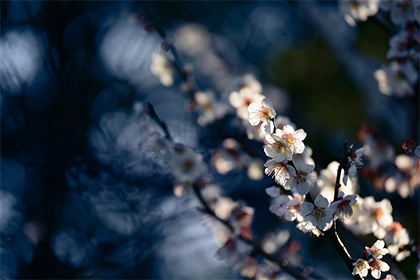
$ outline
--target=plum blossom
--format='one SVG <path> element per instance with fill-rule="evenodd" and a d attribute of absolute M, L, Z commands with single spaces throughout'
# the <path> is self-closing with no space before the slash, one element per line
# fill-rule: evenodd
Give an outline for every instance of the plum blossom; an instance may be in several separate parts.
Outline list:
<path fill-rule="evenodd" d="M 374 75 L 377 81 L 378 81 L 379 89 L 383 94 L 388 95 L 393 95 L 399 97 L 414 96 L 414 90 L 413 86 L 418 83 L 418 73 L 415 67 L 411 61 L 407 60 L 400 63 L 396 61 L 391 62 L 388 66 L 383 65 L 380 70 L 375 71 Z"/>
<path fill-rule="evenodd" d="M 314 166 L 309 164 L 304 164 L 306 165 L 301 166 L 297 163 L 295 163 L 296 169 L 288 164 L 287 166 L 290 176 L 289 184 L 291 189 L 296 189 L 298 193 L 302 195 L 306 195 L 316 182 L 315 176 L 313 175 L 312 174 L 314 170 Z"/>
<path fill-rule="evenodd" d="M 164 86 L 168 87 L 172 85 L 174 81 L 173 76 L 173 69 L 165 56 L 162 52 L 154 52 L 152 55 L 152 62 L 150 68 L 151 72 L 156 76 L 158 77 L 160 81 Z"/>
<path fill-rule="evenodd" d="M 381 272 L 385 272 L 389 270 L 390 269 L 389 265 L 385 262 L 381 260 L 377 259 L 372 259 L 374 260 L 370 260 L 369 264 L 371 271 L 372 278 L 379 279 L 381 275 Z"/>
<path fill-rule="evenodd" d="M 300 213 L 299 215 L 299 210 L 302 204 L 302 200 L 298 197 L 294 198 L 289 195 L 282 195 L 276 194 L 275 189 L 273 189 L 277 187 L 266 188 L 266 192 L 271 196 L 274 197 L 269 209 L 272 213 L 278 216 L 278 217 L 287 221 L 301 220 Z"/>
<path fill-rule="evenodd" d="M 348 177 L 352 178 L 356 177 L 357 169 L 358 168 L 359 168 L 364 165 L 363 164 L 361 160 L 361 156 L 363 155 L 364 149 L 362 148 L 357 149 L 353 148 L 353 145 L 351 145 L 348 152 L 348 161 L 347 165 L 343 167 L 344 171 L 343 180 L 344 185 L 347 185 Z"/>
<path fill-rule="evenodd" d="M 386 243 L 382 240 L 377 240 L 374 244 L 373 246 L 369 247 L 365 246 L 365 249 L 367 253 L 375 259 L 382 259 L 383 256 L 387 254 L 388 254 L 388 249 L 384 248 L 385 244 Z"/>
<path fill-rule="evenodd" d="M 254 102 L 250 104 L 248 108 L 249 116 L 249 122 L 252 126 L 256 126 L 262 123 L 267 123 L 274 119 L 276 115 L 276 113 L 273 107 L 272 103 L 268 98 L 264 98 L 259 102 Z"/>
<path fill-rule="evenodd" d="M 275 181 L 277 183 L 283 186 L 285 186 L 287 182 L 289 179 L 289 171 L 286 162 L 278 162 L 272 159 L 267 161 L 264 165 L 265 169 L 265 174 L 272 177 Z"/>
<path fill-rule="evenodd" d="M 353 264 L 354 268 L 353 269 L 352 275 L 357 275 L 357 274 L 361 276 L 361 277 L 365 277 L 369 274 L 368 273 L 369 266 L 367 261 L 363 259 L 359 259 L 354 263 Z"/>
<path fill-rule="evenodd" d="M 353 215 L 353 211 L 352 206 L 356 204 L 356 198 L 357 196 L 353 194 L 351 195 L 344 196 L 344 193 L 341 191 L 339 191 L 338 198 L 338 200 L 332 203 L 331 206 L 332 207 L 336 209 L 335 212 L 335 218 L 339 218 L 343 220 L 345 218 L 351 217 Z"/>
<path fill-rule="evenodd" d="M 303 216 L 305 222 L 318 228 L 323 231 L 327 230 L 332 226 L 333 222 L 333 216 L 335 209 L 329 207 L 329 203 L 327 199 L 321 195 L 318 195 L 313 204 L 309 202 L 303 202 L 299 213 Z"/>
<path fill-rule="evenodd" d="M 382 0 L 380 3 L 380 9 L 390 12 L 390 17 L 392 22 L 397 25 L 404 26 L 408 22 L 412 22 L 416 21 L 420 24 L 420 5 L 419 1 L 413 0 L 395 0 L 389 1 Z"/>
<path fill-rule="evenodd" d="M 196 109 L 198 113 L 197 121 L 199 125 L 204 126 L 210 123 L 212 123 L 216 120 L 222 118 L 226 113 L 227 109 L 224 103 L 218 101 L 214 93 L 210 91 L 199 91 L 194 94 L 194 98 L 198 105 Z"/>
<path fill-rule="evenodd" d="M 274 162 L 275 161 L 281 162 L 285 160 L 292 160 L 293 154 L 302 154 L 305 148 L 305 146 L 302 141 L 306 138 L 306 134 L 303 129 L 299 129 L 295 131 L 293 127 L 289 125 L 285 125 L 282 129 L 277 129 L 275 133 L 271 134 L 266 134 L 266 139 L 269 144 L 265 146 L 264 150 L 267 156 L 273 158 Z"/>
<path fill-rule="evenodd" d="M 229 238 L 223 246 L 216 251 L 215 256 L 218 260 L 225 261 L 228 266 L 233 268 L 236 272 L 240 270 L 248 265 L 250 256 L 249 255 L 251 251 L 252 247 L 244 241 L 234 238 Z"/>
<path fill-rule="evenodd" d="M 389 244 L 388 247 L 389 254 L 395 257 L 396 261 L 401 261 L 411 254 L 410 250 L 407 249 L 407 246 L 410 242 L 409 232 L 398 222 L 394 221 L 390 226 L 386 228 L 386 234 L 384 240 Z"/>

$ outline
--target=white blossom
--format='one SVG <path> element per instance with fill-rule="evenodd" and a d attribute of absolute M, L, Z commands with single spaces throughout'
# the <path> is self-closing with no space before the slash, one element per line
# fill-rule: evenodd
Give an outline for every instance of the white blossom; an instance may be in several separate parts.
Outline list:
<path fill-rule="evenodd" d="M 354 268 L 353 269 L 352 275 L 357 275 L 357 274 L 361 276 L 361 277 L 365 277 L 369 274 L 368 273 L 369 266 L 367 261 L 363 259 L 359 259 L 354 263 L 353 264 Z"/>
<path fill-rule="evenodd" d="M 249 116 L 249 122 L 252 126 L 256 126 L 262 123 L 267 123 L 272 121 L 276 115 L 276 113 L 273 107 L 272 103 L 268 98 L 264 98 L 259 102 L 254 102 L 250 104 L 248 108 Z"/>
<path fill-rule="evenodd" d="M 377 259 L 372 259 L 374 260 L 369 261 L 369 265 L 371 270 L 371 274 L 373 278 L 378 279 L 380 278 L 381 274 L 381 272 L 385 272 L 389 270 L 390 269 L 389 265 L 385 262 L 381 260 Z"/>
<path fill-rule="evenodd" d="M 321 230 L 324 231 L 328 230 L 332 225 L 333 221 L 334 208 L 329 207 L 329 203 L 327 199 L 321 195 L 318 195 L 313 204 L 309 202 L 303 202 L 302 206 L 299 213 L 303 216 L 305 222 L 315 226 Z"/>

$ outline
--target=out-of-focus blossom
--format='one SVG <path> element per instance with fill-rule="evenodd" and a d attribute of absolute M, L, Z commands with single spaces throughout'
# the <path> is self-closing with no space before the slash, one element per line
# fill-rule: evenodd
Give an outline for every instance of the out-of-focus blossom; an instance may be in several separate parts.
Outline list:
<path fill-rule="evenodd" d="M 344 18 L 349 25 L 355 27 L 357 21 L 366 21 L 369 16 L 373 16 L 378 12 L 378 8 L 379 0 L 340 0 L 339 3 L 339 8 L 340 12 L 344 17 Z"/>
<path fill-rule="evenodd" d="M 406 154 L 408 154 L 412 152 L 416 149 L 415 142 L 414 140 L 405 140 L 403 143 L 402 147 Z"/>
<path fill-rule="evenodd" d="M 369 265 L 367 261 L 363 259 L 359 259 L 354 263 L 353 264 L 353 268 L 352 275 L 360 275 L 361 277 L 365 277 L 368 275 Z"/>
<path fill-rule="evenodd" d="M 185 24 L 181 26 L 175 31 L 176 45 L 181 51 L 189 55 L 194 56 L 201 54 L 204 50 L 205 52 L 209 46 L 210 42 L 210 36 L 207 30 L 203 26 L 196 24 L 188 23 L 190 24 Z"/>
<path fill-rule="evenodd" d="M 172 170 L 172 174 L 174 175 L 176 183 L 174 190 L 175 196 L 181 196 L 185 188 L 192 186 L 202 173 L 205 169 L 205 165 L 203 163 L 203 155 L 195 152 L 190 148 L 176 143 L 168 160 L 168 164 L 169 164 Z"/>
<path fill-rule="evenodd" d="M 372 233 L 378 238 L 382 239 L 385 235 L 385 228 L 391 225 L 393 221 L 392 212 L 392 208 L 391 204 L 388 199 L 383 199 L 382 201 L 376 202 L 372 196 L 362 198 L 358 196 L 357 199 L 357 203 L 354 208 L 354 213 L 352 217 L 344 220 L 344 224 L 352 231 L 356 234 L 367 234 Z"/>
<path fill-rule="evenodd" d="M 387 192 L 393 192 L 397 190 L 400 196 L 404 198 L 414 195 L 415 190 L 420 187 L 420 163 L 418 158 L 412 157 L 403 154 L 399 155 L 395 158 L 395 165 L 397 166 L 398 170 L 394 175 L 388 178 L 385 182 L 385 188 Z"/>
<path fill-rule="evenodd" d="M 318 228 L 323 231 L 327 230 L 332 226 L 333 222 L 333 215 L 336 210 L 331 207 L 329 207 L 329 203 L 327 199 L 321 195 L 318 195 L 313 204 L 309 202 L 303 202 L 299 213 L 303 216 L 304 222 L 312 225 Z"/>
<path fill-rule="evenodd" d="M 219 260 L 225 261 L 228 266 L 232 268 L 236 271 L 240 271 L 249 264 L 250 253 L 252 248 L 251 245 L 239 239 L 231 238 L 226 241 L 223 247 L 219 248 L 215 253 L 215 257 Z"/>
<path fill-rule="evenodd" d="M 263 161 L 260 159 L 253 159 L 249 164 L 247 170 L 248 179 L 249 177 L 251 180 L 258 181 L 262 179 L 264 175 L 262 167 L 263 165 Z"/>
<path fill-rule="evenodd" d="M 296 189 L 297 192 L 301 195 L 306 195 L 314 185 L 316 181 L 314 174 L 314 166 L 309 164 L 301 165 L 293 161 L 295 167 L 288 165 L 287 166 L 289 172 L 290 178 L 288 182 L 288 186 L 292 189 Z"/>
<path fill-rule="evenodd" d="M 211 162 L 216 169 L 219 174 L 225 174 L 238 167 L 242 165 L 242 155 L 240 150 L 240 146 L 238 142 L 232 138 L 228 138 L 223 141 L 222 147 L 214 149 L 212 153 L 212 157 Z"/>
<path fill-rule="evenodd" d="M 379 86 L 379 90 L 384 94 L 399 97 L 414 96 L 414 90 L 413 86 L 418 83 L 418 72 L 411 61 L 407 60 L 400 63 L 396 61 L 391 62 L 388 66 L 382 65 L 381 69 L 377 70 L 374 75 L 378 82 Z"/>
<path fill-rule="evenodd" d="M 273 199 L 269 208 L 270 212 L 278 216 L 278 217 L 287 221 L 301 220 L 299 212 L 302 204 L 302 200 L 298 197 L 295 198 L 289 195 L 280 195 L 277 187 L 266 188 L 267 195 L 268 193 Z M 275 189 L 277 189 L 277 194 L 275 190 Z"/>
<path fill-rule="evenodd" d="M 267 123 L 273 120 L 276 115 L 272 102 L 267 98 L 263 98 L 260 102 L 254 102 L 250 104 L 248 108 L 249 116 L 249 122 L 252 126 L 256 126 L 262 123 Z"/>
<path fill-rule="evenodd" d="M 378 240 L 370 247 L 365 246 L 365 249 L 367 253 L 375 259 L 382 259 L 383 256 L 387 254 L 388 254 L 388 249 L 384 248 L 385 244 L 386 243 L 382 240 Z"/>
<path fill-rule="evenodd" d="M 414 151 L 415 155 L 418 157 L 420 157 L 420 144 L 419 147 L 418 145 Z"/>
<path fill-rule="evenodd" d="M 386 234 L 384 239 L 388 244 L 388 248 L 389 254 L 395 257 L 396 261 L 401 261 L 411 254 L 411 253 L 407 246 L 410 242 L 409 232 L 398 222 L 393 222 L 390 226 L 386 228 Z"/>
<path fill-rule="evenodd" d="M 151 72 L 156 76 L 157 76 L 162 84 L 163 85 L 168 87 L 172 85 L 174 81 L 173 76 L 173 69 L 165 55 L 161 52 L 154 52 L 152 55 L 152 62 L 150 68 Z"/>
<path fill-rule="evenodd" d="M 389 270 L 390 269 L 389 265 L 385 262 L 381 260 L 377 259 L 374 259 L 369 261 L 369 265 L 371 270 L 371 274 L 373 278 L 378 279 L 380 278 L 381 274 L 381 272 L 385 272 Z"/>
<path fill-rule="evenodd" d="M 357 196 L 353 194 L 351 195 L 344 196 L 344 193 L 341 191 L 339 191 L 338 198 L 338 200 L 332 203 L 331 207 L 336 209 L 334 214 L 335 218 L 339 218 L 343 220 L 343 219 L 351 217 L 353 214 L 353 210 L 352 206 L 356 204 L 357 203 L 356 198 Z"/>
<path fill-rule="evenodd" d="M 317 185 L 319 193 L 326 197 L 331 203 L 334 197 L 335 188 L 335 184 L 339 162 L 333 161 L 328 165 L 326 169 L 321 170 L 317 180 Z M 357 191 L 357 185 L 356 180 L 349 180 L 345 186 L 343 182 L 344 172 L 342 169 L 341 173 L 341 177 L 340 183 L 341 185 L 340 190 L 346 195 L 355 194 Z"/>
<path fill-rule="evenodd" d="M 418 61 L 419 57 L 420 33 L 419 29 L 414 24 L 406 25 L 406 28 L 401 29 L 399 33 L 395 35 L 390 38 L 389 43 L 390 47 L 387 53 L 387 59 L 401 59 L 399 60 L 407 59 L 413 61 L 414 63 Z"/>
<path fill-rule="evenodd" d="M 380 0 L 380 9 L 387 11 L 389 10 L 391 19 L 392 22 L 397 25 L 404 26 L 407 22 L 411 22 L 416 21 L 420 24 L 420 14 L 419 16 L 420 8 L 420 3 L 415 0 Z"/>
<path fill-rule="evenodd" d="M 194 94 L 194 98 L 197 103 L 196 110 L 198 113 L 198 117 L 197 121 L 199 125 L 204 126 L 210 123 L 212 123 L 216 120 L 221 118 L 227 113 L 227 108 L 223 102 L 219 102 L 216 98 L 215 94 L 210 91 L 199 91 Z"/>
<path fill-rule="evenodd" d="M 236 112 L 238 117 L 244 120 L 248 121 L 249 117 L 248 106 L 254 102 L 258 102 L 264 99 L 265 97 L 259 92 L 254 91 L 254 90 L 248 87 L 243 87 L 238 91 L 234 91 L 230 93 L 229 98 L 229 103 L 237 110 Z"/>

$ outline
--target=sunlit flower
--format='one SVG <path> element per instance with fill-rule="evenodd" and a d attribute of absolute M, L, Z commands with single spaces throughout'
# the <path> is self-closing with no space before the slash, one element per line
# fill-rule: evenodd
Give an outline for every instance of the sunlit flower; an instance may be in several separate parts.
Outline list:
<path fill-rule="evenodd" d="M 377 240 L 374 244 L 373 246 L 369 247 L 365 246 L 365 248 L 366 252 L 376 259 L 382 259 L 383 256 L 387 254 L 388 254 L 388 249 L 384 248 L 385 244 L 386 243 L 382 240 Z"/>
<path fill-rule="evenodd" d="M 398 193 L 401 197 L 406 198 L 414 195 L 416 189 L 420 187 L 420 162 L 417 157 L 412 157 L 402 154 L 395 157 L 394 162 L 398 170 L 394 175 L 388 178 L 385 182 L 385 188 L 387 192 L 391 192 L 398 191 Z"/>
<path fill-rule="evenodd" d="M 302 141 L 306 138 L 306 134 L 303 129 L 299 129 L 295 131 L 293 127 L 289 125 L 285 125 L 282 129 L 277 129 L 275 133 L 266 135 L 266 139 L 269 144 L 265 146 L 264 150 L 267 156 L 271 157 L 274 160 L 280 162 L 286 160 L 291 160 L 293 154 L 300 154 L 304 152 L 305 146 Z"/>
<path fill-rule="evenodd" d="M 159 52 L 154 52 L 152 55 L 152 62 L 150 68 L 151 72 L 156 76 L 158 77 L 160 81 L 163 85 L 168 87 L 172 85 L 174 80 L 173 77 L 173 70 L 167 59 L 163 53 Z"/>
<path fill-rule="evenodd" d="M 289 172 L 287 166 L 285 162 L 278 162 L 274 160 L 269 160 L 264 164 L 265 170 L 265 174 L 272 177 L 276 182 L 277 183 L 283 186 L 285 186 L 289 178 Z"/>
<path fill-rule="evenodd" d="M 371 270 L 371 274 L 373 278 L 378 279 L 380 278 L 381 274 L 381 272 L 385 272 L 389 270 L 390 269 L 389 265 L 385 262 L 381 260 L 377 259 L 376 259 L 369 261 L 369 265 Z"/>
<path fill-rule="evenodd" d="M 353 215 L 353 210 L 352 206 L 356 204 L 356 195 L 350 195 L 344 196 L 344 193 L 341 191 L 339 191 L 338 198 L 338 200 L 332 203 L 330 207 L 335 208 L 335 217 L 338 218 L 342 219 L 350 217 Z"/>
<path fill-rule="evenodd" d="M 288 171 L 289 169 L 290 179 L 288 183 L 289 184 L 291 189 L 296 188 L 297 192 L 302 195 L 306 195 L 316 182 L 314 175 L 312 175 L 314 169 L 313 165 L 306 164 L 302 166 L 300 166 L 300 164 L 295 163 L 295 166 L 297 169 L 289 165 L 287 165 Z"/>
<path fill-rule="evenodd" d="M 303 202 L 300 212 L 303 217 L 305 222 L 309 223 L 324 231 L 329 229 L 332 225 L 333 221 L 334 208 L 329 207 L 329 203 L 327 199 L 321 195 L 318 195 L 313 204 L 309 202 Z"/>
<path fill-rule="evenodd" d="M 273 107 L 272 103 L 268 98 L 264 98 L 259 102 L 254 102 L 250 104 L 248 108 L 249 116 L 249 122 L 252 126 L 256 126 L 262 123 L 267 123 L 273 120 L 276 115 L 276 113 Z"/>
<path fill-rule="evenodd" d="M 368 273 L 369 265 L 367 261 L 363 259 L 359 259 L 354 263 L 353 264 L 354 268 L 353 269 L 352 275 L 357 275 L 357 274 L 361 276 L 362 277 L 366 277 Z"/>

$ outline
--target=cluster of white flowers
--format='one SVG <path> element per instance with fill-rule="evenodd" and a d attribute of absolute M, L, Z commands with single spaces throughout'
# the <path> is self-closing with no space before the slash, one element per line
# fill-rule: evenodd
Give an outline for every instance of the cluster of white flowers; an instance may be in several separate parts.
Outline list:
<path fill-rule="evenodd" d="M 305 148 L 303 141 L 306 137 L 306 133 L 301 129 L 296 130 L 290 125 L 284 125 L 282 129 L 277 129 L 275 119 L 276 115 L 270 100 L 265 98 L 260 101 L 249 104 L 249 123 L 253 126 L 260 126 L 260 129 L 265 136 L 266 144 L 263 151 L 270 158 L 265 164 L 265 173 L 286 191 L 291 191 L 291 195 L 283 194 L 279 187 L 273 186 L 265 190 L 273 199 L 269 210 L 285 221 L 298 221 L 297 227 L 304 232 L 311 232 L 318 236 L 324 231 L 330 229 L 335 219 L 345 219 L 353 214 L 352 206 L 356 204 L 356 196 L 352 193 L 346 196 L 340 191 L 337 200 L 330 204 L 329 200 L 319 193 L 314 202 L 304 201 L 305 197 L 316 184 L 317 180 L 313 161 L 310 157 L 311 152 L 304 154 Z M 350 146 L 347 151 L 347 164 L 341 167 L 343 171 L 343 181 L 346 186 L 349 178 L 354 178 L 358 167 L 362 166 L 361 156 L 364 148 L 356 149 Z M 332 175 L 331 182 L 324 185 L 332 185 L 335 191 L 335 175 Z"/>
<path fill-rule="evenodd" d="M 365 247 L 363 258 L 359 258 L 356 262 L 353 263 L 354 268 L 352 274 L 354 275 L 358 275 L 365 278 L 368 274 L 368 271 L 370 268 L 372 277 L 376 279 L 379 279 L 381 275 L 381 272 L 389 271 L 390 268 L 388 264 L 382 260 L 382 257 L 388 253 L 388 249 L 384 248 L 385 242 L 382 240 L 377 240 L 372 247 Z"/>
<path fill-rule="evenodd" d="M 197 91 L 194 95 L 194 100 L 196 103 L 195 110 L 198 114 L 197 121 L 199 125 L 204 126 L 213 122 L 221 118 L 226 114 L 227 110 L 227 106 L 225 106 L 225 103 L 218 100 L 214 92 L 210 90 L 204 91 Z"/>
<path fill-rule="evenodd" d="M 419 72 L 418 68 L 419 62 L 420 33 L 418 25 L 420 24 L 420 2 L 409 0 L 405 1 L 393 0 L 382 0 L 380 3 L 380 8 L 385 11 L 389 11 L 391 22 L 400 27 L 400 32 L 390 38 L 389 43 L 390 47 L 387 54 L 387 58 L 394 60 L 388 65 L 382 65 L 381 69 L 377 70 L 374 75 L 378 82 L 380 91 L 384 94 L 399 97 L 413 96 L 415 93 L 415 87 L 418 83 L 419 79 Z"/>

